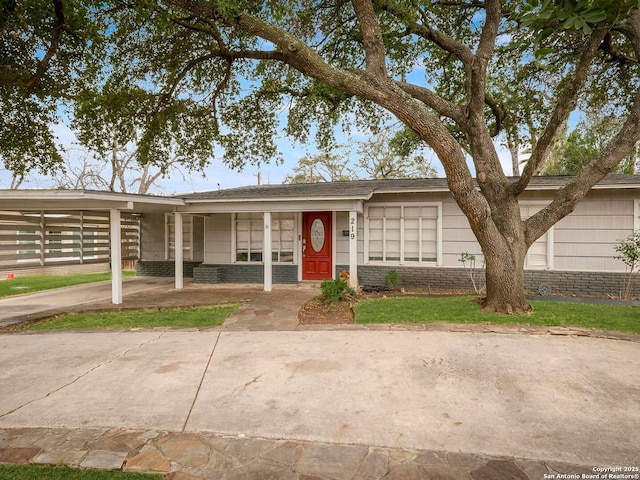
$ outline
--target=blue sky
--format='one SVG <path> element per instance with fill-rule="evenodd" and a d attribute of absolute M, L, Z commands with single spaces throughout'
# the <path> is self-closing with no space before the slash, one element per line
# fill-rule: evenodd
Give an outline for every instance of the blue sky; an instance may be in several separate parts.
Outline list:
<path fill-rule="evenodd" d="M 279 166 L 273 163 L 263 165 L 260 169 L 249 164 L 243 171 L 231 170 L 218 158 L 213 158 L 205 170 L 204 176 L 198 172 L 183 172 L 185 176 L 184 181 L 180 174 L 171 174 L 166 178 L 158 180 L 150 193 L 169 194 L 211 190 L 222 188 L 230 188 L 257 184 L 257 173 L 261 174 L 262 183 L 280 184 L 288 174 L 290 174 L 300 158 L 318 153 L 317 149 L 312 145 L 293 144 L 288 138 L 281 138 L 278 143 L 281 152 L 285 162 Z M 32 173 L 20 188 L 54 188 L 55 184 L 50 177 Z M 60 144 L 68 148 L 74 144 L 76 140 L 72 131 L 65 125 L 59 125 L 53 128 Z M 507 174 L 511 174 L 511 162 L 509 154 L 505 148 L 498 145 L 498 150 L 503 167 Z M 10 188 L 11 176 L 7 171 L 0 169 L 0 188 Z M 444 176 L 443 168 L 437 158 L 433 156 L 432 165 L 437 171 L 440 177 Z M 365 135 L 356 133 L 348 142 L 367 140 Z M 352 154 L 352 160 L 355 161 L 355 154 Z"/>

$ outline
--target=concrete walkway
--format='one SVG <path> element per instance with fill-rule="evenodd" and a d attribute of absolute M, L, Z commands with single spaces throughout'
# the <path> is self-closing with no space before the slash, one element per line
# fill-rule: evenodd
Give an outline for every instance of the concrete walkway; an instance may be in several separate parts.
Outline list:
<path fill-rule="evenodd" d="M 0 328 L 5 327 L 34 319 L 66 312 L 72 307 L 102 303 L 111 301 L 111 281 L 100 282 L 80 285 L 52 290 L 47 290 L 26 295 L 20 295 L 0 298 Z M 129 296 L 133 294 L 161 288 L 165 289 L 173 284 L 173 279 L 154 277 L 136 277 L 123 280 L 123 296 Z"/>
<path fill-rule="evenodd" d="M 313 293 L 313 289 L 291 288 L 268 298 L 258 291 L 229 324 L 213 330 L 164 330 L 0 334 L 0 462 L 57 464 L 59 460 L 76 467 L 162 472 L 174 479 L 307 479 L 541 479 L 546 475 L 594 473 L 594 468 L 640 467 L 640 343 L 587 337 L 396 330 L 302 330 L 269 331 L 280 316 L 276 306 L 284 304 L 282 318 L 289 323 L 295 304 Z"/>

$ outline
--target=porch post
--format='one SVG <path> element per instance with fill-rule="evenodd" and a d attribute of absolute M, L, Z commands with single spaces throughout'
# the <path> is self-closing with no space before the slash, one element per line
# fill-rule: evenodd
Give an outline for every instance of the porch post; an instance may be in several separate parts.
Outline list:
<path fill-rule="evenodd" d="M 121 241 L 121 233 L 120 210 L 113 208 L 110 211 L 110 240 L 112 287 L 112 304 L 122 304 L 123 300 L 122 281 L 122 264 Z"/>
<path fill-rule="evenodd" d="M 350 287 L 357 290 L 358 286 L 358 275 L 357 268 L 358 250 L 357 252 L 358 242 L 357 234 L 358 230 L 357 221 L 357 211 L 349 211 L 349 259 Z"/>
<path fill-rule="evenodd" d="M 272 245 L 271 222 L 271 212 L 264 212 L 264 225 L 263 232 L 264 232 L 263 247 L 264 280 L 264 291 L 268 292 L 272 291 Z"/>
<path fill-rule="evenodd" d="M 175 212 L 174 221 L 175 219 L 174 237 L 175 235 L 174 241 L 175 249 L 174 247 L 175 269 L 175 289 L 183 289 L 184 284 L 183 277 L 183 221 L 181 212 Z"/>

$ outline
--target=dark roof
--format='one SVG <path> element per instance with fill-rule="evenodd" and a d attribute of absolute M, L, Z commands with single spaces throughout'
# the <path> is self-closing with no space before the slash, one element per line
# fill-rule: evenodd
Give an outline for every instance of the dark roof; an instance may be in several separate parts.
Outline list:
<path fill-rule="evenodd" d="M 402 179 L 364 180 L 292 184 L 249 186 L 176 195 L 186 200 L 237 200 L 293 198 L 301 199 L 308 198 L 347 198 L 366 199 L 375 193 L 440 191 L 448 190 L 446 178 L 427 178 L 425 179 Z M 570 180 L 573 176 L 536 176 L 531 179 L 528 189 L 535 189 L 559 188 Z M 601 187 L 609 186 L 636 185 L 640 188 L 640 175 L 610 174 L 597 185 Z M 518 177 L 510 177 L 514 182 Z"/>

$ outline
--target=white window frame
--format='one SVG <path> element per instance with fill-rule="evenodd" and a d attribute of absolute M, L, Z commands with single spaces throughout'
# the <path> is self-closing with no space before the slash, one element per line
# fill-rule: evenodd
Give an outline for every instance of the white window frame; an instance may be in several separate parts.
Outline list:
<path fill-rule="evenodd" d="M 364 264 L 383 265 L 424 266 L 442 266 L 442 202 L 380 202 L 365 204 L 364 221 Z M 422 260 L 422 220 L 420 217 L 419 240 L 419 250 L 418 261 L 412 261 L 408 262 L 404 261 L 405 236 L 404 219 L 404 207 L 436 207 L 437 214 L 436 223 L 436 262 Z M 383 236 L 383 260 L 375 260 L 373 261 L 369 259 L 369 243 L 370 239 L 369 230 L 369 209 L 378 207 L 389 207 L 401 209 L 400 225 L 400 261 L 385 261 L 386 243 Z"/>
<path fill-rule="evenodd" d="M 640 230 L 640 199 L 636 199 L 634 202 L 634 232 Z"/>
<path fill-rule="evenodd" d="M 289 219 L 294 222 L 293 229 L 292 252 L 292 261 L 288 262 L 272 261 L 272 264 L 279 265 L 294 265 L 298 263 L 298 236 L 300 235 L 299 228 L 299 216 L 294 212 L 272 212 L 272 226 L 274 221 L 282 221 L 281 215 L 291 215 L 285 219 Z M 263 245 L 261 253 L 261 261 L 251 261 L 249 252 L 247 261 L 237 260 L 237 213 L 232 213 L 231 217 L 231 255 L 230 262 L 236 264 L 264 264 L 265 245 Z M 280 258 L 280 253 L 281 249 L 274 249 L 275 238 L 273 228 L 272 230 L 271 253 L 278 252 L 278 258 Z M 262 223 L 265 214 L 262 212 L 242 212 L 244 213 L 260 215 Z M 278 232 L 282 231 L 278 228 Z"/>
<path fill-rule="evenodd" d="M 531 266 L 529 262 L 530 250 L 531 246 L 527 251 L 524 268 L 532 270 L 554 270 L 554 230 L 555 226 L 553 226 L 543 235 L 547 235 L 547 247 L 546 249 L 547 263 L 545 267 L 537 266 Z M 519 203 L 520 207 L 539 206 L 545 207 L 549 205 L 550 202 L 544 201 L 521 201 Z M 526 217 L 524 220 L 530 217 Z"/>

